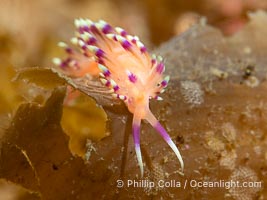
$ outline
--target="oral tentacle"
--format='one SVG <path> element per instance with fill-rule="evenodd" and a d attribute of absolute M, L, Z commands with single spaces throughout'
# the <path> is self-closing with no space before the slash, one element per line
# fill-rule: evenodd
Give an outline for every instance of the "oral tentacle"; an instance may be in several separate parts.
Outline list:
<path fill-rule="evenodd" d="M 179 161 L 181 166 L 181 169 L 183 172 L 184 168 L 184 163 L 181 155 L 178 149 L 174 143 L 169 135 L 164 128 L 151 112 L 149 110 L 149 114 L 148 112 L 146 120 L 153 126 L 166 142 L 169 145 L 176 155 Z"/>
<path fill-rule="evenodd" d="M 135 148 L 136 155 L 139 167 L 140 167 L 141 175 L 141 177 L 143 177 L 144 171 L 144 166 L 143 164 L 141 151 L 140 144 L 140 129 L 141 119 L 134 116 L 133 121 L 132 129 L 133 133 L 133 136 Z"/>
<path fill-rule="evenodd" d="M 184 165 L 182 157 L 178 149 L 172 140 L 169 135 L 161 124 L 158 122 L 154 127 L 160 134 L 167 143 L 172 149 L 176 155 L 180 163 L 182 171 L 184 170 Z"/>

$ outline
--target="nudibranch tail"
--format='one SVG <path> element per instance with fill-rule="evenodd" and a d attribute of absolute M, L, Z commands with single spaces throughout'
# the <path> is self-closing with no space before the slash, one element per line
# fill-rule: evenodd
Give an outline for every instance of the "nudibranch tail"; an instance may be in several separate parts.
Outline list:
<path fill-rule="evenodd" d="M 132 129 L 133 136 L 135 148 L 136 155 L 139 167 L 140 167 L 141 175 L 142 178 L 144 173 L 144 168 L 143 164 L 141 151 L 140 144 L 140 129 L 141 119 L 134 116 L 133 120 Z"/>
<path fill-rule="evenodd" d="M 171 148 L 173 150 L 179 161 L 181 166 L 181 170 L 184 171 L 184 163 L 181 155 L 178 149 L 174 143 L 169 135 L 164 128 L 151 112 L 150 110 L 147 115 L 146 119 L 157 131 L 162 137 Z"/>
<path fill-rule="evenodd" d="M 97 63 L 94 58 L 89 54 L 82 53 L 84 54 L 82 54 L 76 50 L 70 47 L 65 43 L 64 42 L 60 42 L 59 41 L 58 46 L 64 49 L 68 56 L 68 57 L 64 59 L 56 58 L 53 59 L 53 63 L 61 70 L 66 74 L 73 77 L 82 77 L 86 74 L 91 74 L 89 75 L 95 76 L 99 74 L 99 69 L 98 71 Z M 79 41 L 77 39 L 73 38 L 72 37 L 71 42 L 74 44 L 78 45 Z"/>

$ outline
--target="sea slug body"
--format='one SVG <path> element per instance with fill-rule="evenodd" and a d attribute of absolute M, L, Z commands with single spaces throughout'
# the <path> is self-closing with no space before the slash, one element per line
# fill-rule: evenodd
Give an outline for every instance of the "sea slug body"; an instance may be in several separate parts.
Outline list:
<path fill-rule="evenodd" d="M 67 74 L 74 77 L 82 77 L 87 73 L 93 76 L 99 76 L 101 83 L 112 90 L 114 97 L 123 100 L 127 106 L 129 111 L 133 114 L 132 130 L 136 154 L 142 177 L 144 172 L 143 168 L 143 164 L 140 146 L 140 127 L 142 119 L 146 120 L 152 125 L 168 144 L 172 149 L 176 155 L 181 165 L 183 171 L 184 165 L 182 157 L 178 149 L 164 128 L 155 117 L 149 109 L 149 100 L 152 98 L 159 100 L 163 100 L 159 96 L 167 86 L 169 81 L 169 76 L 163 77 L 163 73 L 165 69 L 162 57 L 153 55 L 149 55 L 146 48 L 137 36 L 131 36 L 123 29 L 118 27 L 114 28 L 103 20 L 96 22 L 86 19 L 76 19 L 75 22 L 77 29 L 76 37 L 72 38 L 71 42 L 79 48 L 80 52 L 75 50 L 64 43 L 59 43 L 59 46 L 63 47 L 69 56 L 64 61 L 56 57 L 53 61 L 58 66 Z"/>

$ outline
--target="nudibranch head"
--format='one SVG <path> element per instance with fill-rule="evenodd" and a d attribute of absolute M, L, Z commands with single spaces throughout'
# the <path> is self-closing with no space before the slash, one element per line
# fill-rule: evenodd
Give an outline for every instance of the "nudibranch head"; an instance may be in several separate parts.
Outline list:
<path fill-rule="evenodd" d="M 80 52 L 75 51 L 64 43 L 58 44 L 63 47 L 69 55 L 67 59 L 63 60 L 58 59 L 54 59 L 54 63 L 61 67 L 67 74 L 78 77 L 81 77 L 88 73 L 93 76 L 99 75 L 102 84 L 111 89 L 114 97 L 123 100 L 132 114 L 133 112 L 133 135 L 138 163 L 143 177 L 143 165 L 140 147 L 140 125 L 142 119 L 147 120 L 161 135 L 173 150 L 180 162 L 182 170 L 184 166 L 182 158 L 176 146 L 168 134 L 151 112 L 149 108 L 149 100 L 152 98 L 159 100 L 163 100 L 159 95 L 163 93 L 169 82 L 169 76 L 163 77 L 165 66 L 162 57 L 154 55 L 150 56 L 146 48 L 137 36 L 130 35 L 123 29 L 118 27 L 114 28 L 103 20 L 96 22 L 86 19 L 76 19 L 75 23 L 77 30 L 76 37 L 71 39 L 72 43 L 79 47 Z"/>

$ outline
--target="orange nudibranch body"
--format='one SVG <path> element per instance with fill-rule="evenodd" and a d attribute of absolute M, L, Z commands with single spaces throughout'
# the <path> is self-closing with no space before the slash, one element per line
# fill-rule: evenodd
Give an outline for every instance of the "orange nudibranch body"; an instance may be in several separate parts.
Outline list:
<path fill-rule="evenodd" d="M 68 57 L 64 60 L 62 60 L 58 58 L 54 58 L 53 61 L 60 69 L 65 74 L 72 77 L 83 77 L 87 74 L 91 75 L 92 76 L 98 76 L 100 72 L 99 68 L 98 67 L 98 63 L 92 58 L 94 57 L 88 58 L 87 58 L 82 55 L 80 55 L 80 52 L 78 52 L 71 48 L 67 46 L 68 45 L 60 41 L 59 45 L 60 47 L 64 47 L 66 52 L 68 53 Z"/>
<path fill-rule="evenodd" d="M 142 119 L 146 120 L 155 128 L 174 151 L 181 165 L 182 171 L 184 167 L 182 157 L 178 149 L 166 131 L 149 109 L 149 100 L 152 98 L 159 100 L 163 99 L 158 95 L 163 93 L 169 81 L 169 76 L 163 77 L 163 73 L 165 69 L 162 57 L 154 55 L 150 56 L 146 48 L 137 36 L 130 36 L 124 29 L 117 27 L 114 28 L 104 21 L 93 22 L 87 19 L 78 19 L 74 21 L 77 28 L 77 37 L 72 38 L 70 42 L 79 47 L 79 52 L 71 48 L 67 44 L 60 42 L 59 46 L 64 47 L 69 56 L 64 60 L 55 57 L 54 63 L 60 67 L 67 75 L 77 77 L 82 77 L 87 73 L 93 76 L 99 76 L 102 83 L 113 91 L 113 96 L 124 101 L 131 113 L 133 113 L 133 135 L 138 163 L 141 171 L 143 177 L 143 165 L 140 147 L 140 125 Z"/>

